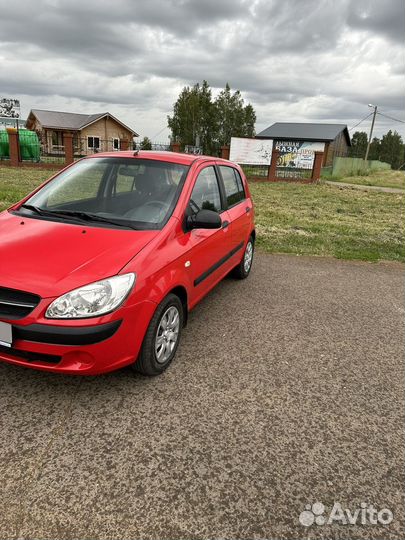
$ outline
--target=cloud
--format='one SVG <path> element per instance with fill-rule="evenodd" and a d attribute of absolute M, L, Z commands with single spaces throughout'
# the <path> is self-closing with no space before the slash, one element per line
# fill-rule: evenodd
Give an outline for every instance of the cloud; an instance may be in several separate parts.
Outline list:
<path fill-rule="evenodd" d="M 361 30 L 384 36 L 390 41 L 395 41 L 403 45 L 405 24 L 405 8 L 403 0 L 358 0 L 351 3 L 351 8 L 348 19 L 348 25 L 357 30 Z"/>
<path fill-rule="evenodd" d="M 228 81 L 233 89 L 240 89 L 246 101 L 251 101 L 258 114 L 258 130 L 276 121 L 334 121 L 352 125 L 368 113 L 367 104 L 373 101 L 393 116 L 403 118 L 404 60 L 402 42 L 405 26 L 403 0 L 339 0 L 285 0 L 281 2 L 273 0 L 151 0 L 147 2 L 130 0 L 86 0 L 44 0 L 0 1 L 0 87 L 3 94 L 21 98 L 24 115 L 33 107 L 89 112 L 109 110 L 143 135 L 152 136 L 163 129 L 163 136 L 167 137 L 166 119 L 181 88 L 206 78 L 216 94 Z M 376 130 L 385 129 L 389 125 L 379 120 Z M 401 132 L 402 124 L 393 124 Z"/>

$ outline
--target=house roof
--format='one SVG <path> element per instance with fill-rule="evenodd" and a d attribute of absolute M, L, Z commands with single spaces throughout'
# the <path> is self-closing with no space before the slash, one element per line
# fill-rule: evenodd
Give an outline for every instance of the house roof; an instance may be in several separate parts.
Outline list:
<path fill-rule="evenodd" d="M 82 114 L 56 111 L 52 111 L 36 109 L 32 109 L 28 117 L 29 118 L 33 113 L 43 127 L 57 129 L 80 130 L 97 121 L 107 116 L 113 119 L 134 135 L 132 136 L 139 136 L 136 132 L 124 124 L 111 114 L 107 112 L 89 115 L 87 114 Z"/>
<path fill-rule="evenodd" d="M 285 139 L 313 141 L 332 141 L 343 131 L 347 141 L 348 145 L 350 145 L 350 136 L 346 125 L 342 124 L 328 124 L 306 123 L 291 123 L 277 122 L 256 135 L 257 138 Z"/>

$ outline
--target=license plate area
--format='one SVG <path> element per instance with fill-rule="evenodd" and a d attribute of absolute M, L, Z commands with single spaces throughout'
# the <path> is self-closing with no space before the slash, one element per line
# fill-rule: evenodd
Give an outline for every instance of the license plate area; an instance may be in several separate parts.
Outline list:
<path fill-rule="evenodd" d="M 0 345 L 6 346 L 7 347 L 11 347 L 12 345 L 12 325 L 7 323 L 1 322 L 0 323 Z"/>

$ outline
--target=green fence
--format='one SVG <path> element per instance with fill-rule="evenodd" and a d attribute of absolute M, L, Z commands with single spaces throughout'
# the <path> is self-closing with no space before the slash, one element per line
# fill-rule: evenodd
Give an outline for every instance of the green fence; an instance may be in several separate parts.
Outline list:
<path fill-rule="evenodd" d="M 336 177 L 366 174 L 370 171 L 385 170 L 391 170 L 391 165 L 387 163 L 375 160 L 364 161 L 363 159 L 359 158 L 335 157 L 334 159 L 333 166 L 331 171 L 325 171 L 326 175 L 325 176 L 329 175 Z"/>

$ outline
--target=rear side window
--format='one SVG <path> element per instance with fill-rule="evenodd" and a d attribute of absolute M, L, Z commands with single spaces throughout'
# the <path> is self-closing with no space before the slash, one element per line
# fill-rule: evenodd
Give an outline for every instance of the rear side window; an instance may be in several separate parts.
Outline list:
<path fill-rule="evenodd" d="M 202 170 L 197 179 L 192 192 L 190 203 L 191 210 L 194 212 L 198 212 L 198 210 L 205 209 L 221 212 L 221 201 L 218 183 L 214 167 L 210 166 Z"/>
<path fill-rule="evenodd" d="M 245 199 L 245 193 L 242 181 L 238 171 L 231 167 L 223 166 L 219 166 L 224 185 L 227 202 L 229 207 L 232 206 Z"/>

